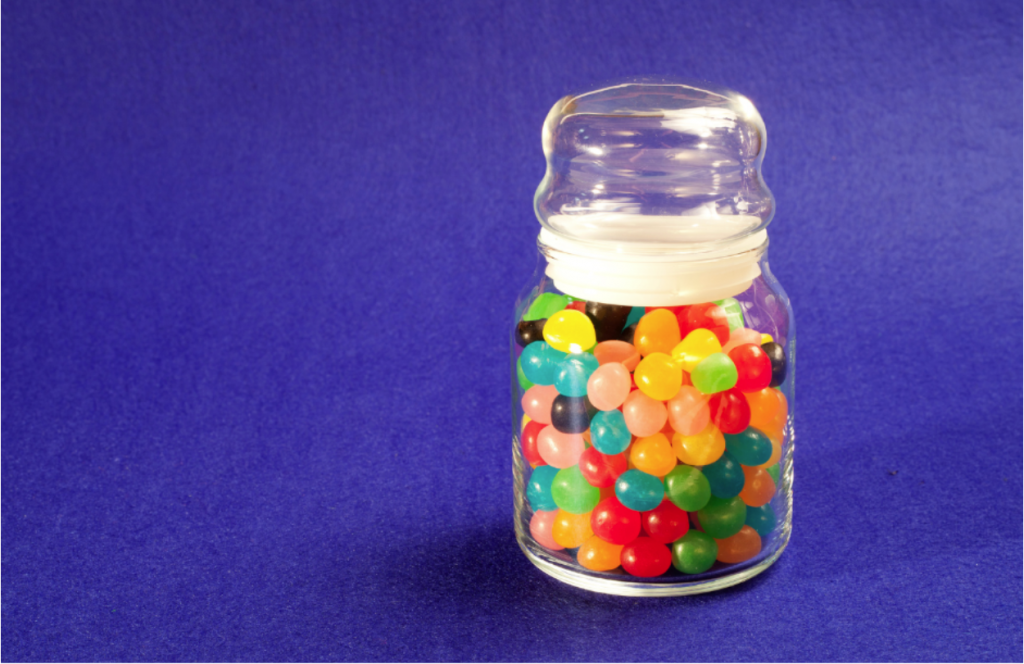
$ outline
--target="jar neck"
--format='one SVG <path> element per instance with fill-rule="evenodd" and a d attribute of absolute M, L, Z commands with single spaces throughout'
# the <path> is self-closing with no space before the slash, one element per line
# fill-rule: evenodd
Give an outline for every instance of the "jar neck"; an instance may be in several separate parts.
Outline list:
<path fill-rule="evenodd" d="M 546 274 L 559 290 L 572 296 L 603 303 L 630 306 L 677 306 L 719 300 L 743 293 L 761 273 L 760 261 L 768 246 L 767 234 L 764 230 L 726 244 L 693 250 L 684 247 L 648 246 L 637 248 L 610 243 L 582 242 L 562 237 L 543 228 L 538 238 L 538 247 L 547 260 Z"/>

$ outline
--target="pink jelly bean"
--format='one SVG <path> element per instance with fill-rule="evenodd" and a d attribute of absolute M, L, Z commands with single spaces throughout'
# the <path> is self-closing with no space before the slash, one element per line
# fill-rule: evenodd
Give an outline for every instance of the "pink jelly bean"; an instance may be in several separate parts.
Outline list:
<path fill-rule="evenodd" d="M 641 358 L 639 353 L 633 345 L 627 342 L 619 340 L 603 341 L 597 344 L 593 352 L 595 357 L 601 365 L 609 363 L 616 362 L 623 364 L 627 370 L 631 372 L 635 369 Z"/>
<path fill-rule="evenodd" d="M 627 428 L 633 435 L 640 437 L 647 437 L 659 432 L 665 425 L 668 415 L 665 405 L 661 402 L 649 397 L 641 391 L 635 390 L 630 393 L 625 400 L 622 410 Z"/>
<path fill-rule="evenodd" d="M 738 328 L 731 331 L 728 342 L 722 348 L 723 353 L 727 354 L 733 349 L 740 345 L 747 344 L 753 344 L 760 346 L 761 333 L 747 328 Z"/>
<path fill-rule="evenodd" d="M 586 447 L 582 434 L 572 434 L 559 431 L 553 426 L 547 426 L 538 433 L 537 448 L 542 459 L 552 467 L 562 469 L 569 468 L 577 464 Z"/>
<path fill-rule="evenodd" d="M 709 397 L 699 392 L 694 386 L 683 386 L 674 398 L 666 402 L 669 422 L 675 431 L 685 436 L 693 436 L 704 430 L 710 420 L 710 411 L 708 405 Z"/>
<path fill-rule="evenodd" d="M 631 384 L 629 370 L 622 364 L 618 362 L 612 362 L 602 365 L 591 374 L 587 386 L 587 394 L 592 405 L 598 409 L 604 411 L 616 409 L 624 402 L 630 391 Z"/>
<path fill-rule="evenodd" d="M 551 424 L 551 412 L 553 401 L 558 395 L 557 389 L 552 385 L 546 386 L 534 385 L 525 392 L 522 399 L 522 406 L 525 414 L 533 420 L 542 424 Z"/>
<path fill-rule="evenodd" d="M 535 512 L 530 521 L 530 532 L 534 540 L 544 547 L 551 550 L 561 550 L 564 548 L 554 540 L 552 532 L 557 510 L 550 511 L 539 511 Z"/>

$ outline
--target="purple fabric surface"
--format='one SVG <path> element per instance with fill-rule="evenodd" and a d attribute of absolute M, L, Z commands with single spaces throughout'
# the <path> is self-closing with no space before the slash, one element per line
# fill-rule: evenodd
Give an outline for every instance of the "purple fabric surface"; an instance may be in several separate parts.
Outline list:
<path fill-rule="evenodd" d="M 720 3 L 636 2 L 373 3 L 63 2 L 5 2 L 2 27 L 2 280 L 2 659 L 7 660 L 1017 660 L 1022 658 L 1021 288 L 1021 11 L 1011 2 Z M 546 578 L 521 555 L 513 538 L 507 344 L 514 300 L 534 269 L 532 193 L 544 170 L 539 131 L 547 109 L 566 91 L 610 77 L 650 73 L 704 78 L 741 91 L 758 105 L 770 134 L 764 172 L 779 209 L 770 229 L 772 268 L 793 299 L 798 337 L 794 535 L 789 548 L 772 570 L 733 590 L 691 598 L 636 600 L 587 594 Z"/>

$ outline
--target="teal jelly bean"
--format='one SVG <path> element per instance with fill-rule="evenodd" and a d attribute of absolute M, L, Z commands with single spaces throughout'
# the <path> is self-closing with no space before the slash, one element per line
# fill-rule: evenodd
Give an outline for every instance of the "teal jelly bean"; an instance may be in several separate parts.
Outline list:
<path fill-rule="evenodd" d="M 584 514 L 593 510 L 600 500 L 600 490 L 589 484 L 583 476 L 577 465 L 558 471 L 552 482 L 551 490 L 552 496 L 557 507 L 572 514 Z"/>
<path fill-rule="evenodd" d="M 615 488 L 616 496 L 623 505 L 632 510 L 641 512 L 653 510 L 661 503 L 664 497 L 664 487 L 661 480 L 657 477 L 636 469 L 625 471 L 616 481 Z"/>
<path fill-rule="evenodd" d="M 697 364 L 691 374 L 693 385 L 701 392 L 705 394 L 713 394 L 730 389 L 735 386 L 738 378 L 737 368 L 731 359 L 723 353 L 713 353 Z"/>
<path fill-rule="evenodd" d="M 529 321 L 549 318 L 553 314 L 566 308 L 570 301 L 568 296 L 552 293 L 543 293 L 537 297 L 531 305 L 522 319 Z"/>
<path fill-rule="evenodd" d="M 598 412 L 592 419 L 590 423 L 591 441 L 594 447 L 603 454 L 610 455 L 620 454 L 628 448 L 632 439 L 622 413 L 616 410 Z"/>
<path fill-rule="evenodd" d="M 525 377 L 534 384 L 547 386 L 554 384 L 558 366 L 565 354 L 549 346 L 545 341 L 535 341 L 525 347 L 520 357 L 521 364 Z"/>
<path fill-rule="evenodd" d="M 625 324 L 624 329 L 638 322 L 645 314 L 645 307 L 633 307 L 629 315 Z"/>
<path fill-rule="evenodd" d="M 773 448 L 770 439 L 756 428 L 750 427 L 737 434 L 724 434 L 727 449 L 734 459 L 744 466 L 756 466 L 766 463 L 771 457 Z"/>
<path fill-rule="evenodd" d="M 745 478 L 740 465 L 727 449 L 717 461 L 703 467 L 702 471 L 708 482 L 712 496 L 720 498 L 731 498 L 739 495 L 745 485 Z"/>
<path fill-rule="evenodd" d="M 745 523 L 747 507 L 738 496 L 726 499 L 712 496 L 707 505 L 698 512 L 698 519 L 702 529 L 710 536 L 716 539 L 722 539 L 733 536 L 740 531 Z"/>
<path fill-rule="evenodd" d="M 777 463 L 766 469 L 766 471 L 772 478 L 777 487 L 779 483 L 780 471 L 780 465 L 781 464 Z"/>
<path fill-rule="evenodd" d="M 559 363 L 556 369 L 554 385 L 560 394 L 571 397 L 582 397 L 587 395 L 587 383 L 591 375 L 599 366 L 598 360 L 591 354 L 584 352 L 567 355 Z"/>
<path fill-rule="evenodd" d="M 549 511 L 558 509 L 552 494 L 552 485 L 558 470 L 552 466 L 544 465 L 533 470 L 527 486 L 527 497 L 531 507 L 535 511 Z"/>
<path fill-rule="evenodd" d="M 747 507 L 745 520 L 745 524 L 752 528 L 763 538 L 767 537 L 774 530 L 776 522 L 776 515 L 769 504 L 759 507 Z"/>
<path fill-rule="evenodd" d="M 720 306 L 725 311 L 728 324 L 730 331 L 745 327 L 745 322 L 741 305 L 735 298 L 728 298 L 713 302 Z"/>
<path fill-rule="evenodd" d="M 522 368 L 522 357 L 517 359 L 516 366 L 516 370 L 517 380 L 520 387 L 524 392 L 534 385 L 526 376 Z"/>
<path fill-rule="evenodd" d="M 664 477 L 664 481 L 666 496 L 671 502 L 684 511 L 697 511 L 706 505 L 711 496 L 710 486 L 707 479 L 699 469 L 686 465 L 678 465 Z"/>

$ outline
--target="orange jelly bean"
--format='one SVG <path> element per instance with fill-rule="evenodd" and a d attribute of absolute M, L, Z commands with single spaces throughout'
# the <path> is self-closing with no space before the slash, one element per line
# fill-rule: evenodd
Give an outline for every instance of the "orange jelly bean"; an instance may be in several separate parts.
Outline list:
<path fill-rule="evenodd" d="M 580 546 L 594 535 L 591 526 L 591 512 L 577 515 L 559 509 L 555 517 L 552 527 L 552 538 L 559 545 L 565 548 L 575 548 Z"/>
<path fill-rule="evenodd" d="M 721 457 L 725 450 L 725 439 L 720 430 L 712 423 L 708 423 L 702 431 L 692 437 L 677 433 L 673 436 L 672 443 L 673 450 L 677 457 L 682 463 L 693 466 L 704 466 L 715 462 Z"/>
<path fill-rule="evenodd" d="M 762 545 L 761 539 L 757 532 L 748 525 L 744 525 L 739 532 L 728 538 L 715 540 L 718 546 L 717 560 L 724 563 L 734 564 L 746 561 L 754 557 L 760 552 Z"/>
<path fill-rule="evenodd" d="M 748 507 L 760 507 L 768 503 L 774 495 L 776 490 L 775 483 L 767 471 L 761 468 L 755 468 L 743 466 L 742 468 L 745 481 L 744 487 L 739 496 Z"/>
<path fill-rule="evenodd" d="M 641 358 L 639 353 L 633 345 L 624 341 L 616 340 L 602 341 L 596 345 L 593 352 L 594 356 L 598 361 L 601 366 L 611 362 L 618 362 L 623 364 L 627 370 L 632 371 L 635 369 Z"/>
<path fill-rule="evenodd" d="M 772 388 L 765 388 L 755 392 L 743 393 L 750 407 L 751 414 L 750 425 L 764 432 L 772 431 L 781 428 L 776 424 L 780 421 L 784 423 L 788 414 L 788 409 L 785 397 L 779 390 Z"/>
<path fill-rule="evenodd" d="M 665 476 L 675 468 L 677 459 L 668 438 L 662 433 L 657 433 L 651 436 L 637 439 L 631 446 L 629 459 L 635 468 L 646 473 L 659 477 Z"/>
<path fill-rule="evenodd" d="M 672 350 L 681 340 L 680 330 L 678 320 L 672 312 L 666 309 L 656 309 L 644 315 L 639 321 L 634 334 L 634 343 L 641 356 L 646 356 L 656 352 L 670 354 Z"/>
<path fill-rule="evenodd" d="M 610 571 L 620 566 L 620 558 L 623 545 L 612 545 L 595 535 L 587 539 L 579 549 L 577 553 L 577 561 L 584 567 L 593 571 Z"/>

